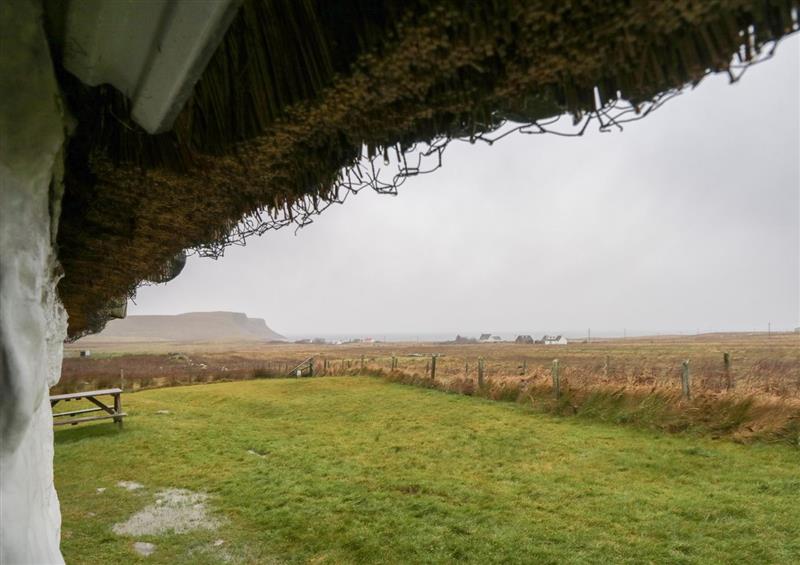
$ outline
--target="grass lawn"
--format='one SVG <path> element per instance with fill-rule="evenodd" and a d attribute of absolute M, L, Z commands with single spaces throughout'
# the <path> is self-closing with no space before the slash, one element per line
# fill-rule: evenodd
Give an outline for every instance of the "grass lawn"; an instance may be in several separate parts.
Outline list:
<path fill-rule="evenodd" d="M 527 563 L 800 563 L 800 450 L 781 445 L 743 445 L 681 436 L 669 436 L 623 427 L 532 413 L 521 406 L 393 384 L 366 376 L 297 380 L 262 380 L 153 390 L 122 396 L 128 417 L 121 433 L 110 422 L 56 430 L 56 480 L 63 513 L 62 547 L 67 563 L 306 563 L 424 562 Z M 206 505 L 218 528 L 160 535 L 117 536 L 111 528 L 155 501 L 163 489 L 182 488 L 209 494 Z M 154 554 L 140 558 L 132 548 L 136 540 L 156 544 Z M 144 487 L 131 491 L 117 486 L 118 481 L 136 481 Z"/>

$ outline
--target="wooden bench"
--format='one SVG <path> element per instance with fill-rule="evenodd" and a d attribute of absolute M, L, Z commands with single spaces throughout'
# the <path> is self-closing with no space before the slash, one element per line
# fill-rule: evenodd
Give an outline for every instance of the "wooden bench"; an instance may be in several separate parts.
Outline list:
<path fill-rule="evenodd" d="M 69 424 L 74 425 L 84 422 L 106 419 L 111 419 L 122 428 L 122 420 L 127 414 L 122 411 L 121 399 L 122 389 L 118 388 L 111 388 L 50 396 L 51 408 L 61 401 L 67 402 L 85 399 L 92 403 L 96 407 L 53 413 L 54 426 Z M 96 397 L 101 396 L 113 396 L 113 406 L 108 405 Z M 95 412 L 103 412 L 103 415 L 74 417 L 76 416 Z"/>

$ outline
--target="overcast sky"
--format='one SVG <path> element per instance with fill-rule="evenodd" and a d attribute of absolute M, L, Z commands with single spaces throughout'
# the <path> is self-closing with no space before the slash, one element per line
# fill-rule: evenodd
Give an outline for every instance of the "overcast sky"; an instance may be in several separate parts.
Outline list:
<path fill-rule="evenodd" d="M 251 240 L 245 248 L 230 248 L 222 260 L 191 258 L 181 276 L 164 286 L 142 288 L 128 314 L 155 314 L 218 310 L 240 311 L 264 319 L 276 331 L 290 335 L 383 334 L 388 333 L 571 332 L 615 333 L 767 329 L 790 329 L 800 323 L 800 36 L 782 42 L 774 59 L 748 70 L 741 82 L 730 86 L 726 76 L 712 77 L 621 133 L 588 132 L 583 138 L 512 135 L 492 147 L 457 142 L 447 149 L 442 170 L 407 181 L 396 198 L 364 192 L 329 210 L 295 235 L 292 227 Z"/>

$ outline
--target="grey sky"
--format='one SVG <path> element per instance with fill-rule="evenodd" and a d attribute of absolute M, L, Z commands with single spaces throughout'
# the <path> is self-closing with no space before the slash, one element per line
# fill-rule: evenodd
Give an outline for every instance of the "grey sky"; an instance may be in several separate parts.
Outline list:
<path fill-rule="evenodd" d="M 128 314 L 176 313 L 203 310 L 233 310 L 264 318 L 277 331 L 290 334 L 466 333 L 484 331 L 582 331 L 590 326 L 595 332 L 730 330 L 791 328 L 800 323 L 800 36 L 782 42 L 774 59 L 748 70 L 744 78 L 732 87 L 724 76 L 714 76 L 621 133 L 588 132 L 583 138 L 511 135 L 493 147 L 456 143 L 447 149 L 442 170 L 407 181 L 397 198 L 364 192 L 329 210 L 295 235 L 291 228 L 251 240 L 246 248 L 233 248 L 219 261 L 191 258 L 183 274 L 165 286 L 142 288 Z"/>

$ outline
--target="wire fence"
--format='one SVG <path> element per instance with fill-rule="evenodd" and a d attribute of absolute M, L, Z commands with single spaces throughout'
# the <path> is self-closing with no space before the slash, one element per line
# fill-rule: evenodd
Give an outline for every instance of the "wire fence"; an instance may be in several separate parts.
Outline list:
<path fill-rule="evenodd" d="M 391 344 L 342 348 L 335 346 L 306 347 L 289 345 L 248 352 L 137 354 L 65 359 L 61 380 L 52 392 L 71 392 L 107 386 L 119 386 L 123 381 L 129 389 L 260 378 L 317 377 L 346 375 L 393 374 L 445 384 L 456 381 L 468 381 L 478 385 L 496 385 L 505 383 L 544 384 L 553 382 L 555 359 L 560 387 L 589 389 L 593 387 L 660 390 L 688 394 L 732 392 L 800 399 L 800 350 L 792 340 L 784 339 L 780 347 L 757 345 L 738 346 L 734 344 L 728 349 L 704 345 L 650 345 L 605 347 L 601 345 L 537 346 L 517 346 L 510 344 L 459 347 L 433 344 L 407 345 L 393 350 Z"/>

